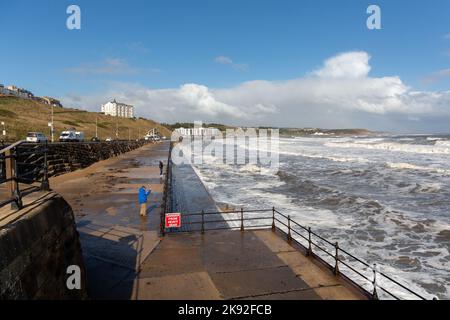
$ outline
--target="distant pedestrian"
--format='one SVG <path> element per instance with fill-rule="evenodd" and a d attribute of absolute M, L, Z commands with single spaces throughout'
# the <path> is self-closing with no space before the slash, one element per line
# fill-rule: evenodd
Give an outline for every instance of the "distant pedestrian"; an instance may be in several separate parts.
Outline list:
<path fill-rule="evenodd" d="M 139 197 L 140 211 L 140 215 L 142 216 L 146 216 L 147 206 L 148 197 L 151 193 L 151 191 L 149 188 L 148 192 L 145 186 L 142 186 L 139 190 Z"/>
<path fill-rule="evenodd" d="M 160 176 L 163 176 L 163 172 L 164 164 L 162 161 L 159 161 Z"/>

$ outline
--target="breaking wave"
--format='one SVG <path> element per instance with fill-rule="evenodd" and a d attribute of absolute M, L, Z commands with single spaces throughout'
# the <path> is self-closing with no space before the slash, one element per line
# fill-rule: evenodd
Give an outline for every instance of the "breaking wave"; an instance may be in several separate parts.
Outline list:
<path fill-rule="evenodd" d="M 388 162 L 387 161 L 386 166 L 392 169 L 407 170 L 423 171 L 425 172 L 436 173 L 450 176 L 450 170 L 443 169 L 416 165 L 407 163 L 394 163 Z"/>
<path fill-rule="evenodd" d="M 448 141 L 437 141 L 435 145 L 423 145 L 413 144 L 393 143 L 389 142 L 381 143 L 370 144 L 364 143 L 352 143 L 330 142 L 326 143 L 325 146 L 335 148 L 356 148 L 376 150 L 384 150 L 388 151 L 401 152 L 423 154 L 450 154 L 450 144 L 448 144 Z"/>

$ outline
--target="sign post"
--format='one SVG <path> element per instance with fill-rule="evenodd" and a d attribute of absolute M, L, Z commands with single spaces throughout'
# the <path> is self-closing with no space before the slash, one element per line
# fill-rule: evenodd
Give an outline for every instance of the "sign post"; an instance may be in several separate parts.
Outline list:
<path fill-rule="evenodd" d="M 167 213 L 165 216 L 165 228 L 181 228 L 181 214 L 179 213 Z"/>

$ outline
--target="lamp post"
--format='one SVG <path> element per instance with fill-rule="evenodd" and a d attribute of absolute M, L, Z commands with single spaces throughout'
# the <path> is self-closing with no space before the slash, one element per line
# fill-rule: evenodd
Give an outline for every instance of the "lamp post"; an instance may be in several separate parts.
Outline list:
<path fill-rule="evenodd" d="M 3 127 L 2 133 L 3 139 L 6 139 L 6 126 L 5 122 L 2 121 L 1 124 Z"/>
<path fill-rule="evenodd" d="M 50 128 L 51 141 L 53 144 L 54 140 L 54 107 L 52 103 L 51 108 L 51 122 L 48 123 L 48 125 Z"/>
<path fill-rule="evenodd" d="M 119 136 L 119 125 L 118 116 L 116 113 L 116 140 L 118 140 Z"/>

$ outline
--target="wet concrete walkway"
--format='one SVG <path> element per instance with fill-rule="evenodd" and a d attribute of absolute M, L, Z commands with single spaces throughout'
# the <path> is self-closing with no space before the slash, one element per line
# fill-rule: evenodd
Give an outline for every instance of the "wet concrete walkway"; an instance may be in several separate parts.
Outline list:
<path fill-rule="evenodd" d="M 196 233 L 168 234 L 143 264 L 136 283 L 138 289 L 133 297 L 137 299 L 178 299 L 182 300 L 219 299 L 282 299 L 305 300 L 340 299 L 351 300 L 364 298 L 358 293 L 347 287 L 327 269 L 317 264 L 292 247 L 278 235 L 270 230 L 246 231 L 226 231 L 208 231 L 204 234 Z"/>
<path fill-rule="evenodd" d="M 201 213 L 202 209 L 205 212 L 220 212 L 220 210 L 200 179 L 190 164 L 173 164 L 172 167 L 172 208 L 172 212 L 176 212 L 181 213 L 183 223 L 181 228 L 176 231 L 197 231 L 201 230 L 201 216 L 188 216 L 185 214 L 196 214 Z M 205 221 L 212 220 L 221 222 L 214 223 L 214 227 L 226 227 L 227 224 L 221 215 L 207 215 L 204 217 Z M 210 222 L 208 224 L 209 229 L 213 226 Z"/>
<path fill-rule="evenodd" d="M 145 259 L 160 242 L 159 235 L 161 204 L 163 193 L 163 180 L 160 176 L 158 167 L 159 161 L 167 162 L 169 143 L 165 142 L 156 145 L 151 144 L 123 155 L 97 163 L 88 168 L 50 179 L 51 188 L 61 194 L 72 207 L 75 214 L 88 277 L 90 298 L 99 299 L 130 299 L 133 294 L 133 283 L 139 273 L 140 267 Z M 149 200 L 146 219 L 139 216 L 138 189 L 144 185 L 152 190 Z"/>
<path fill-rule="evenodd" d="M 192 233 L 168 234 L 162 239 L 158 238 L 159 219 L 163 188 L 163 181 L 159 178 L 158 160 L 166 161 L 169 147 L 168 142 L 155 145 L 148 145 L 121 156 L 98 163 L 86 169 L 51 179 L 51 186 L 71 204 L 75 213 L 88 276 L 90 297 L 96 299 L 184 299 L 188 300 L 213 299 L 362 299 L 361 295 L 347 286 L 326 269 L 290 246 L 285 240 L 271 230 L 235 231 L 208 231 L 204 234 Z M 215 209 L 214 203 L 191 168 L 185 167 L 174 169 L 178 210 L 200 211 L 204 205 Z M 147 218 L 141 219 L 138 212 L 137 191 L 142 184 L 152 188 Z"/>

